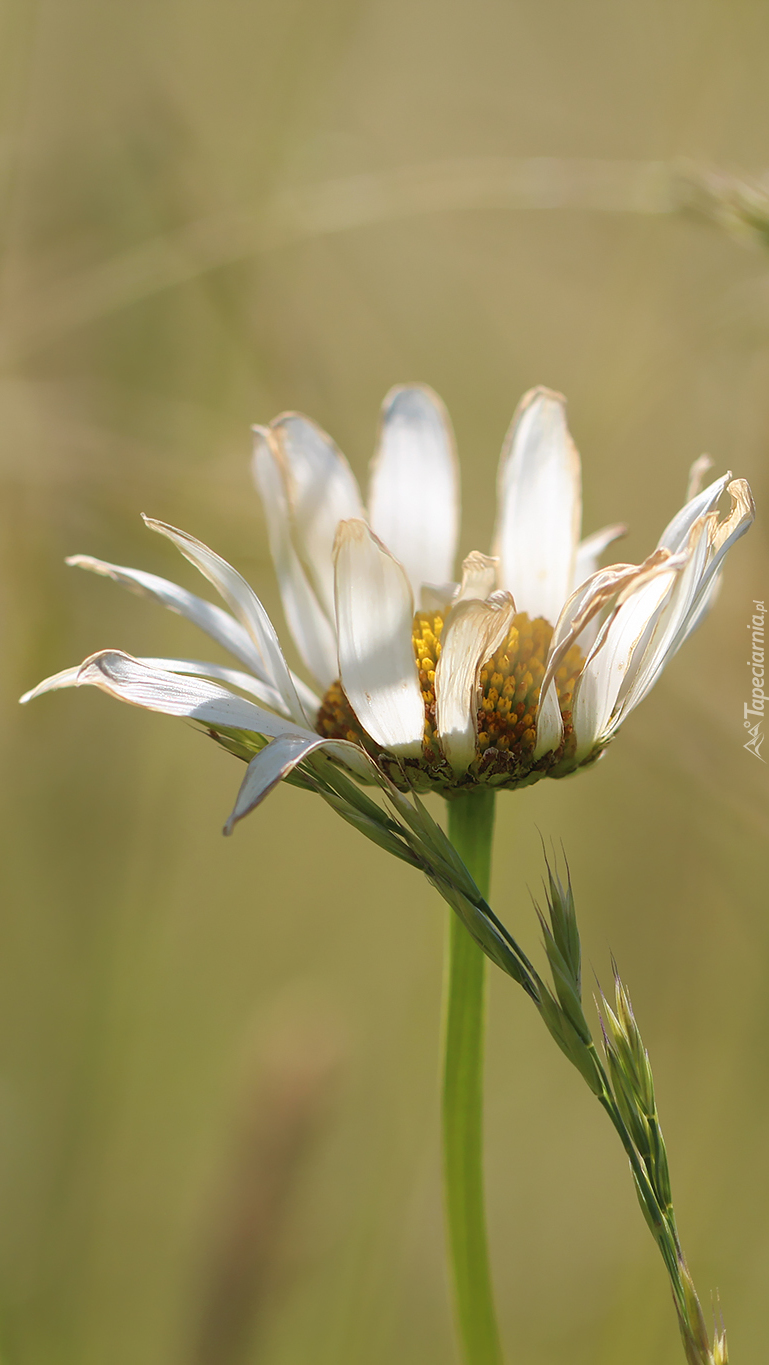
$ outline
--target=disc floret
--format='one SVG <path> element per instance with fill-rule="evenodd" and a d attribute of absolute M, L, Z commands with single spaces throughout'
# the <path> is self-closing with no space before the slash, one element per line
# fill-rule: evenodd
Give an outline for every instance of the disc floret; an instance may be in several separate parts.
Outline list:
<path fill-rule="evenodd" d="M 452 773 L 441 750 L 437 735 L 435 677 L 440 654 L 444 620 L 443 613 L 420 611 L 414 615 L 412 642 L 426 712 L 422 759 L 405 759 L 398 765 L 410 785 L 420 789 L 436 789 L 446 794 L 484 782 L 500 788 L 529 784 L 546 775 L 559 776 L 570 770 L 571 704 L 574 688 L 584 661 L 580 648 L 574 645 L 556 672 L 555 681 L 564 727 L 564 737 L 559 749 L 535 762 L 536 722 L 540 694 L 553 628 L 542 616 L 532 620 L 524 611 L 515 615 L 505 643 L 484 663 L 480 671 L 477 699 L 477 756 L 459 780 Z M 337 679 L 325 693 L 315 727 L 323 737 L 348 739 L 363 745 L 397 779 L 395 768 L 363 731 Z"/>

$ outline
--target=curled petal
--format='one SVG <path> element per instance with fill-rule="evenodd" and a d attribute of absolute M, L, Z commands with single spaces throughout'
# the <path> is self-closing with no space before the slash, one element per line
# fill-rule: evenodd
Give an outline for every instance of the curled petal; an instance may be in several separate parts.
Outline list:
<path fill-rule="evenodd" d="M 137 662 L 149 668 L 177 674 L 184 674 L 219 680 L 247 692 L 270 709 L 285 715 L 282 701 L 276 691 L 250 674 L 206 661 L 157 657 L 139 657 Z M 45 680 L 25 694 L 19 701 L 25 703 L 45 693 L 76 685 L 81 665 L 60 672 Z M 316 708 L 321 704 L 308 690 L 308 699 L 314 700 Z"/>
<path fill-rule="evenodd" d="M 614 714 L 620 692 L 635 675 L 648 635 L 685 562 L 685 556 L 670 556 L 647 574 L 637 576 L 619 596 L 613 612 L 602 628 L 576 685 L 572 712 L 577 762 L 587 758 L 596 746 L 606 742 L 615 729 Z"/>
<path fill-rule="evenodd" d="M 537 719 L 537 738 L 534 754 L 536 759 L 558 747 L 561 741 L 563 729 L 554 676 L 572 646 L 591 633 L 601 611 L 631 585 L 647 577 L 670 558 L 669 551 L 657 550 L 641 565 L 619 564 L 599 570 L 573 592 L 562 610 L 552 636 L 540 694 L 540 701 Z"/>
<path fill-rule="evenodd" d="M 22 700 L 65 686 L 94 685 L 116 698 L 148 710 L 193 719 L 210 728 L 232 728 L 250 731 L 260 736 L 275 736 L 288 733 L 303 734 L 308 733 L 282 717 L 230 692 L 214 683 L 195 677 L 183 676 L 153 667 L 146 662 L 116 650 L 103 650 L 89 657 L 76 669 L 66 670 L 41 684 Z"/>
<path fill-rule="evenodd" d="M 462 580 L 455 598 L 455 602 L 472 599 L 485 600 L 493 593 L 497 585 L 498 565 L 499 561 L 495 558 L 484 555 L 474 550 L 463 562 Z"/>
<path fill-rule="evenodd" d="M 715 509 L 731 478 L 731 471 L 713 482 L 701 492 L 696 492 L 676 514 L 663 532 L 658 543 L 658 547 L 665 547 L 675 554 L 685 548 L 692 527 L 697 520 Z"/>
<path fill-rule="evenodd" d="M 581 477 L 579 456 L 566 424 L 564 397 L 542 387 L 527 394 L 519 405 L 503 446 L 498 479 L 498 516 L 493 552 L 500 557 L 500 583 L 513 594 L 519 610 L 533 617 L 543 616 L 553 625 L 571 590 L 581 518 Z"/>
<path fill-rule="evenodd" d="M 261 676 L 263 669 L 261 656 L 249 634 L 238 621 L 220 607 L 201 598 L 174 583 L 152 574 L 124 566 L 112 564 L 90 556 L 76 555 L 67 558 L 66 563 L 108 578 L 139 596 L 154 600 L 203 629 L 209 636 Z"/>
<path fill-rule="evenodd" d="M 731 510 L 720 524 L 716 512 L 697 519 L 690 530 L 685 566 L 648 643 L 641 665 L 627 688 L 622 690 L 619 722 L 639 703 L 652 687 L 665 666 L 700 622 L 715 598 L 724 557 L 733 544 L 748 530 L 755 516 L 755 507 L 750 488 L 745 480 L 735 480 L 727 486 L 732 502 Z"/>
<path fill-rule="evenodd" d="M 251 587 L 233 567 L 203 543 L 187 533 L 167 524 L 144 516 L 146 526 L 170 539 L 180 551 L 218 590 L 255 645 L 261 662 L 260 676 L 280 694 L 290 716 L 302 725 L 308 719 L 299 697 L 291 674 L 282 652 L 275 630 L 263 605 Z"/>
<path fill-rule="evenodd" d="M 369 509 L 371 527 L 406 570 L 417 600 L 423 583 L 439 583 L 452 577 L 458 533 L 459 511 L 459 474 L 453 433 L 446 409 L 436 394 L 426 386 L 411 385 L 393 388 L 385 399 L 381 415 L 378 445 L 371 471 Z"/>
<path fill-rule="evenodd" d="M 458 602 L 452 609 L 443 632 L 440 655 L 435 674 L 436 720 L 439 743 L 455 775 L 462 775 L 476 755 L 478 698 L 480 672 L 483 665 L 501 646 L 510 631 L 515 613 L 515 605 L 510 593 L 497 593 L 486 602 L 472 599 Z"/>
<path fill-rule="evenodd" d="M 335 551 L 337 628 L 341 684 L 349 702 L 363 728 L 383 748 L 401 756 L 421 756 L 425 721 L 424 705 L 412 643 L 413 596 L 406 572 L 362 520 L 350 520 L 340 524 Z"/>

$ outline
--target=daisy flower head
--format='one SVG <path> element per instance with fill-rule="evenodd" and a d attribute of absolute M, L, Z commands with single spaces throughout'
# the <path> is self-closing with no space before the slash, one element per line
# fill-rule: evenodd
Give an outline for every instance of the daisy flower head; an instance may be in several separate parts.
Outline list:
<path fill-rule="evenodd" d="M 401 386 L 385 397 L 366 501 L 347 462 L 330 437 L 301 413 L 287 413 L 254 431 L 253 475 L 262 500 L 286 620 L 307 677 L 301 679 L 288 667 L 273 625 L 257 596 L 237 571 L 201 542 L 172 526 L 145 517 L 148 527 L 169 538 L 220 594 L 224 608 L 154 575 L 83 556 L 67 561 L 107 577 L 193 621 L 238 661 L 237 669 L 192 659 L 136 658 L 107 649 L 41 683 L 22 700 L 65 686 L 92 684 L 131 704 L 193 719 L 225 746 L 250 763 L 229 827 L 285 777 L 333 799 L 334 772 L 402 791 L 436 791 L 448 797 L 475 787 L 512 788 L 567 774 L 595 761 L 707 610 L 717 589 L 726 551 L 749 527 L 755 512 L 748 483 L 727 473 L 700 490 L 706 460 L 693 465 L 689 495 L 643 563 L 598 567 L 602 554 L 626 529 L 617 524 L 581 539 L 581 466 L 560 395 L 540 387 L 522 398 L 506 437 L 499 465 L 496 526 L 490 554 L 470 551 L 456 573 L 459 527 L 459 471 L 450 421 L 441 400 L 425 386 Z"/>

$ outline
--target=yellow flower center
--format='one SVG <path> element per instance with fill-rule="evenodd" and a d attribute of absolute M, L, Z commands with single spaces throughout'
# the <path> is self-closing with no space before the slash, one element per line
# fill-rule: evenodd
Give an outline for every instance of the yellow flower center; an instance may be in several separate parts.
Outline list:
<path fill-rule="evenodd" d="M 553 627 L 541 617 L 531 621 L 526 613 L 517 613 L 505 644 L 484 664 L 479 678 L 478 739 L 476 758 L 458 786 L 490 781 L 494 786 L 513 786 L 536 780 L 557 765 L 564 771 L 562 760 L 567 759 L 571 738 L 571 704 L 574 687 L 585 660 L 578 646 L 571 648 L 556 674 L 556 687 L 564 724 L 564 740 L 558 752 L 534 763 L 535 727 L 539 696 Z M 444 790 L 456 784 L 440 751 L 435 722 L 435 670 L 441 654 L 442 614 L 417 612 L 413 625 L 413 644 L 425 706 L 424 756 L 421 762 L 407 761 L 405 766 L 414 786 Z M 338 680 L 326 691 L 315 724 L 321 736 L 349 739 L 362 745 L 377 758 L 380 753 L 358 722 Z"/>

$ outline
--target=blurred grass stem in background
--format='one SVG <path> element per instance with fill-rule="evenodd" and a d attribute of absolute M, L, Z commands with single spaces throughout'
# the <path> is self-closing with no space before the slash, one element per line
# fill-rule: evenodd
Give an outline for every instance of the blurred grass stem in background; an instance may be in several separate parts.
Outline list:
<path fill-rule="evenodd" d="M 202 276 L 299 243 L 425 216 L 461 212 L 572 210 L 594 213 L 691 216 L 758 245 L 769 246 L 769 191 L 765 177 L 743 177 L 681 159 L 667 161 L 576 157 L 472 157 L 400 166 L 393 169 L 279 187 L 260 210 L 243 210 L 200 217 L 68 275 L 36 295 L 24 292 L 8 299 L 9 311 L 0 328 L 0 365 L 16 366 L 70 333 L 164 291 L 182 286 Z"/>
<path fill-rule="evenodd" d="M 503 1360 L 494 1306 L 487 1240 L 483 1172 L 483 1062 L 486 998 L 486 958 L 457 915 L 451 910 L 448 921 L 445 975 L 443 1105 L 444 1182 L 449 1261 L 458 1331 L 468 1365 L 500 1365 Z M 486 899 L 489 895 L 495 795 L 491 790 L 462 794 L 449 803 L 449 838 Z"/>

